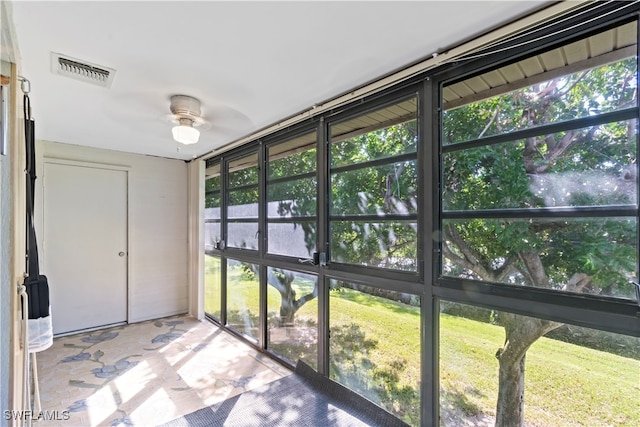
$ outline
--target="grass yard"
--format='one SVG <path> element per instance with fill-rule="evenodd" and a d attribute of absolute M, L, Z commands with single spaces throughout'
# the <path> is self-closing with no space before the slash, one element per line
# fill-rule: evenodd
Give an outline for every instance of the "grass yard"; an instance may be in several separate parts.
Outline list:
<path fill-rule="evenodd" d="M 360 392 L 414 425 L 419 425 L 420 337 L 420 317 L 418 308 L 344 287 L 330 292 L 330 375 L 336 380 Z M 640 360 L 542 337 L 528 350 L 526 362 L 525 395 L 525 415 L 527 426 L 640 426 Z M 498 362 L 494 355 L 503 344 L 504 332 L 502 327 L 447 314 L 440 314 L 440 367 L 441 415 L 443 424 L 456 425 L 491 424 L 494 415 L 497 395 Z M 238 316 L 244 329 L 248 320 L 257 328 L 258 304 L 258 284 L 238 267 L 230 266 L 227 272 L 235 312 L 229 317 Z M 298 353 L 310 359 L 316 353 L 307 347 L 316 337 L 297 339 L 294 333 L 289 340 L 274 342 L 273 348 L 293 360 Z M 219 269 L 206 256 L 205 307 L 219 307 L 216 297 Z M 297 314 L 296 327 L 308 329 L 317 319 L 317 298 L 301 308 Z M 269 326 L 276 334 L 280 294 L 269 286 L 268 299 Z M 296 278 L 297 298 L 314 285 L 306 278 Z"/>
<path fill-rule="evenodd" d="M 204 278 L 204 311 L 209 314 L 217 318 L 219 318 L 221 314 L 221 302 L 220 298 L 221 292 L 221 263 L 220 259 L 205 255 L 204 260 L 205 271 Z"/>
<path fill-rule="evenodd" d="M 525 391 L 525 419 L 530 426 L 640 426 L 640 412 L 637 407 L 640 397 L 640 361 L 543 337 L 533 344 L 526 356 Z M 477 417 L 483 414 L 494 417 L 498 386 L 498 360 L 493 356 L 504 340 L 504 332 L 502 327 L 454 316 L 442 314 L 440 318 L 441 327 L 440 350 L 440 371 L 442 400 L 441 405 L 452 410 L 455 416 Z"/>
<path fill-rule="evenodd" d="M 331 378 L 359 392 L 412 425 L 420 425 L 420 308 L 397 303 L 388 299 L 372 296 L 367 293 L 346 288 L 341 288 L 330 292 L 330 374 Z"/>

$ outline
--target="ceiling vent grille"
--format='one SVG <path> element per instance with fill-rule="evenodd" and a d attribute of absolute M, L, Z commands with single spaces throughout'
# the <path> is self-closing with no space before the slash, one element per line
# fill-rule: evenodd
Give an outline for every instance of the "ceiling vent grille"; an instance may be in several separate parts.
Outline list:
<path fill-rule="evenodd" d="M 115 74 L 115 70 L 110 68 L 98 65 L 52 52 L 51 57 L 51 65 L 53 73 L 62 75 L 103 87 L 110 87 Z"/>

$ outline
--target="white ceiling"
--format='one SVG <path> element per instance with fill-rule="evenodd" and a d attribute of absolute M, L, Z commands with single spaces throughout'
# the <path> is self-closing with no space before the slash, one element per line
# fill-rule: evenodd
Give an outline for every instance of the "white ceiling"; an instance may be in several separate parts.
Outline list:
<path fill-rule="evenodd" d="M 47 2 L 13 1 L 11 7 L 22 67 L 21 74 L 31 81 L 31 101 L 36 121 L 36 138 L 48 140 L 186 160 L 208 152 L 370 81 L 549 3 L 545 1 L 508 1 L 314 2 L 124 1 L 89 1 Z M 170 131 L 172 124 L 165 119 L 169 112 L 169 97 L 174 94 L 186 94 L 200 98 L 205 117 L 213 124 L 203 132 L 199 144 L 177 148 Z M 103 88 L 51 73 L 50 52 L 59 53 L 117 70 L 111 88 Z"/>

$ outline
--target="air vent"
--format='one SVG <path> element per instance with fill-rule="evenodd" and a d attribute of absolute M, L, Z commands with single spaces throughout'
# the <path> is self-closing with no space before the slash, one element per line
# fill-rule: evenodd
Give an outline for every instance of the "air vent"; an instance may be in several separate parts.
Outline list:
<path fill-rule="evenodd" d="M 110 68 L 98 65 L 52 52 L 51 57 L 51 62 L 52 72 L 58 74 L 103 87 L 110 87 L 115 74 L 115 70 Z"/>

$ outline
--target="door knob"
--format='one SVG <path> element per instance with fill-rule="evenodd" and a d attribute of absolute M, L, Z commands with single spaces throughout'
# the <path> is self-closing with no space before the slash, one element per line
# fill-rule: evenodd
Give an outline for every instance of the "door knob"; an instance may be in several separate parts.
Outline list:
<path fill-rule="evenodd" d="M 124 257 L 125 256 L 125 252 L 121 252 L 123 251 L 119 252 L 118 254 L 120 257 Z"/>

